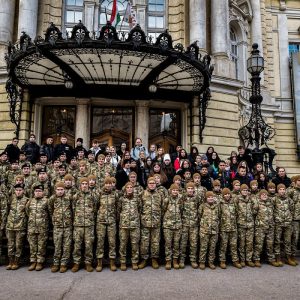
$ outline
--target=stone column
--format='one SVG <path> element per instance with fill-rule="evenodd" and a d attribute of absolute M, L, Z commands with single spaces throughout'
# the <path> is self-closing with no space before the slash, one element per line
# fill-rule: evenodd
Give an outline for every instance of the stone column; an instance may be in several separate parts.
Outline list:
<path fill-rule="evenodd" d="M 190 40 L 190 44 L 196 41 L 198 41 L 198 45 L 200 49 L 201 52 L 207 53 L 207 47 L 206 26 L 206 0 L 189 0 L 189 12 Z"/>
<path fill-rule="evenodd" d="M 289 54 L 288 29 L 287 18 L 286 14 L 278 14 L 278 33 L 279 41 L 280 73 L 281 93 L 281 97 L 286 98 L 291 98 L 290 72 L 289 65 Z"/>
<path fill-rule="evenodd" d="M 18 39 L 21 35 L 22 31 L 24 31 L 34 40 L 36 36 L 37 32 L 38 7 L 38 0 L 20 0 L 19 3 L 19 9 L 18 30 Z"/>
<path fill-rule="evenodd" d="M 86 27 L 90 32 L 91 34 L 94 30 L 94 19 L 95 1 L 87 0 L 85 0 L 84 3 L 84 18 L 83 22 Z"/>
<path fill-rule="evenodd" d="M 95 3 L 94 14 L 94 31 L 96 34 L 97 35 L 98 35 L 99 29 L 99 20 L 100 8 L 99 1 Z"/>
<path fill-rule="evenodd" d="M 253 17 L 251 24 L 251 40 L 252 44 L 255 43 L 257 43 L 260 51 L 262 56 L 263 53 L 262 48 L 263 44 L 262 33 L 262 26 L 261 15 L 260 4 L 260 0 L 251 0 L 252 11 Z"/>
<path fill-rule="evenodd" d="M 82 138 L 83 140 L 83 144 L 85 148 L 89 148 L 90 142 L 90 104 L 89 106 L 90 99 L 76 99 L 76 125 L 75 136 L 75 140 L 76 142 L 77 138 Z"/>
<path fill-rule="evenodd" d="M 142 138 L 143 144 L 148 150 L 149 130 L 149 101 L 143 101 L 139 100 L 137 101 L 136 102 L 136 118 L 135 116 L 136 122 L 135 126 L 136 128 L 136 137 Z M 133 140 L 135 140 L 135 137 L 133 137 Z"/>
<path fill-rule="evenodd" d="M 0 0 L 0 58 L 1 56 L 0 65 L 0 69 L 5 68 L 6 68 L 5 60 L 3 59 L 7 49 L 8 42 L 13 40 L 13 30 L 15 11 L 15 0 L 9 0 L 11 1 L 4 0 Z"/>
<path fill-rule="evenodd" d="M 229 58 L 229 5 L 228 0 L 211 0 L 211 50 L 214 60 L 215 67 L 214 72 L 215 75 L 234 78 L 235 76 L 235 72 L 234 67 Z"/>

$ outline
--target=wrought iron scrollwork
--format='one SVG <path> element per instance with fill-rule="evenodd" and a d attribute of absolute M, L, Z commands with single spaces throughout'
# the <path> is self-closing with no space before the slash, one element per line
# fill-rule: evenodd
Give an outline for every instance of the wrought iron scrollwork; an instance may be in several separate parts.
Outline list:
<path fill-rule="evenodd" d="M 16 125 L 15 135 L 18 139 L 19 135 L 21 118 L 23 94 L 22 89 L 17 86 L 17 85 L 13 83 L 13 81 L 9 78 L 6 83 L 6 89 L 9 106 L 10 111 L 9 111 L 11 122 Z"/>
<path fill-rule="evenodd" d="M 173 43 L 171 35 L 168 32 L 168 30 L 165 30 L 165 32 L 161 33 L 158 37 L 156 41 L 155 45 L 159 46 L 162 50 L 171 49 L 173 49 Z"/>
<path fill-rule="evenodd" d="M 62 34 L 58 27 L 56 26 L 51 22 L 50 27 L 46 30 L 45 37 L 45 41 L 49 42 L 49 44 L 53 46 L 54 44 L 55 46 L 56 42 L 63 39 L 62 36 Z"/>
<path fill-rule="evenodd" d="M 200 143 L 204 142 L 203 141 L 203 133 L 206 123 L 206 112 L 208 104 L 209 101 L 211 97 L 211 93 L 209 88 L 206 88 L 206 89 L 201 96 L 201 93 L 199 96 L 199 124 L 200 128 L 199 133 Z"/>
<path fill-rule="evenodd" d="M 91 40 L 90 36 L 89 35 L 90 33 L 80 20 L 79 19 L 79 23 L 73 27 L 71 35 L 71 39 L 76 40 L 76 41 L 80 47 L 81 46 L 83 41 L 90 40 Z"/>
<path fill-rule="evenodd" d="M 130 32 L 126 41 L 133 44 L 134 48 L 138 48 L 141 44 L 145 44 L 147 43 L 146 38 L 145 32 L 142 30 L 139 24 L 137 24 Z"/>
<path fill-rule="evenodd" d="M 112 41 L 120 41 L 118 35 L 118 34 L 115 27 L 113 27 L 109 21 L 108 21 L 106 25 L 102 27 L 100 32 L 99 39 L 100 40 L 106 41 L 108 45 L 110 45 Z"/>

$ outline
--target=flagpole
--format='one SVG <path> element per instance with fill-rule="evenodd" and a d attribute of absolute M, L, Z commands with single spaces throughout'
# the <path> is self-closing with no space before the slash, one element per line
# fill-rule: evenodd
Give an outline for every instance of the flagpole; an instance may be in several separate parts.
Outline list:
<path fill-rule="evenodd" d="M 106 24 L 108 22 L 107 13 L 106 6 L 105 8 L 105 12 L 106 20 Z"/>
<path fill-rule="evenodd" d="M 125 16 L 124 14 L 122 21 L 120 25 L 120 31 L 121 33 L 121 29 L 123 25 L 124 17 Z M 127 5 L 125 10 L 125 14 L 128 8 L 129 1 L 128 0 Z"/>

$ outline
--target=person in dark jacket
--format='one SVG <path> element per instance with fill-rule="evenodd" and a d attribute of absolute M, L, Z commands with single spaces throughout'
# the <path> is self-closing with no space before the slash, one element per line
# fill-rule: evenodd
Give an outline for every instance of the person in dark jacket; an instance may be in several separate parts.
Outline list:
<path fill-rule="evenodd" d="M 7 146 L 4 151 L 7 152 L 8 158 L 10 162 L 10 163 L 15 160 L 18 160 L 19 158 L 20 150 L 18 146 L 19 141 L 17 137 L 15 137 L 12 139 L 12 143 L 8 145 Z"/>
<path fill-rule="evenodd" d="M 130 159 L 126 159 L 123 161 L 122 168 L 123 169 L 119 169 L 116 174 L 115 176 L 116 180 L 116 189 L 118 190 L 122 190 L 122 187 L 128 182 L 129 178 L 128 179 L 129 174 L 131 171 L 130 167 L 131 163 Z"/>
<path fill-rule="evenodd" d="M 239 146 L 238 149 L 239 154 L 237 156 L 237 161 L 238 163 L 242 161 L 246 161 L 248 166 L 250 170 L 251 172 L 253 168 L 253 161 L 251 156 L 247 153 L 246 154 L 246 150 L 245 147 L 241 146 Z"/>
<path fill-rule="evenodd" d="M 208 167 L 206 166 L 202 166 L 200 173 L 201 177 L 201 186 L 205 187 L 208 191 L 212 191 L 213 187 L 213 180 L 210 176 L 208 171 Z"/>
<path fill-rule="evenodd" d="M 277 172 L 276 176 L 272 181 L 276 186 L 280 184 L 284 184 L 286 187 L 287 189 L 291 184 L 291 179 L 288 177 L 287 177 L 285 168 L 281 167 L 280 166 L 277 170 Z"/>
<path fill-rule="evenodd" d="M 73 147 L 68 144 L 67 141 L 67 137 L 63 135 L 62 137 L 61 135 L 61 143 L 56 145 L 54 149 L 54 157 L 57 158 L 59 157 L 62 152 L 66 153 L 68 163 L 70 161 L 71 157 L 73 154 Z"/>
<path fill-rule="evenodd" d="M 242 166 L 239 166 L 238 171 L 238 172 L 235 177 L 234 180 L 238 180 L 242 186 L 242 184 L 246 184 L 249 188 L 250 184 L 250 181 L 253 179 L 248 176 L 247 177 L 247 172 L 246 167 Z"/>
<path fill-rule="evenodd" d="M 84 152 L 84 156 L 87 157 L 87 151 L 83 146 L 83 139 L 81 138 L 77 138 L 76 143 L 76 147 L 74 149 L 74 153 L 72 153 L 76 156 L 78 156 L 78 152 L 83 150 Z"/>
<path fill-rule="evenodd" d="M 40 147 L 36 142 L 36 137 L 34 134 L 30 134 L 29 141 L 24 144 L 21 149 L 22 150 L 24 151 L 27 159 L 30 163 L 34 164 L 38 161 L 40 152 Z"/>
<path fill-rule="evenodd" d="M 46 140 L 46 144 L 44 144 L 41 146 L 40 153 L 46 155 L 48 159 L 48 162 L 52 162 L 53 161 L 55 157 L 54 156 L 54 148 L 53 141 L 54 141 L 52 136 L 48 136 Z"/>

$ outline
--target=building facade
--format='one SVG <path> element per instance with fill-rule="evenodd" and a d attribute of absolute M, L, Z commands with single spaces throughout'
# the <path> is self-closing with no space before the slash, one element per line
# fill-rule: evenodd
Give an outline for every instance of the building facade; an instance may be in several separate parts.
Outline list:
<path fill-rule="evenodd" d="M 28 138 L 30 132 L 34 132 L 39 143 L 43 142 L 48 135 L 54 135 L 58 141 L 61 134 L 67 135 L 72 142 L 79 137 L 83 137 L 85 146 L 89 146 L 93 138 L 99 139 L 102 145 L 109 144 L 117 145 L 125 141 L 131 146 L 136 136 L 142 137 L 145 146 L 153 143 L 163 145 L 167 151 L 180 142 L 187 150 L 193 145 L 197 146 L 201 153 L 206 152 L 207 147 L 212 145 L 222 158 L 227 158 L 241 143 L 238 133 L 239 128 L 247 123 L 251 114 L 250 95 L 250 76 L 247 71 L 247 59 L 250 55 L 252 43 L 257 43 L 265 61 L 265 68 L 261 79 L 263 99 L 262 112 L 266 122 L 274 128 L 277 133 L 267 145 L 276 151 L 275 166 L 285 166 L 290 175 L 299 173 L 300 163 L 297 153 L 297 132 L 293 82 L 297 82 L 292 74 L 290 60 L 292 51 L 297 53 L 292 56 L 298 57 L 300 41 L 300 2 L 295 0 L 162 0 L 133 0 L 132 4 L 136 14 L 136 19 L 147 36 L 153 43 L 166 28 L 173 39 L 173 45 L 181 44 L 186 48 L 197 40 L 202 57 L 209 53 L 214 69 L 210 84 L 211 96 L 205 113 L 206 121 L 204 130 L 201 121 L 201 104 L 197 96 L 185 100 L 160 97 L 155 99 L 139 97 L 138 90 L 131 96 L 127 95 L 122 99 L 111 97 L 100 88 L 98 93 L 74 95 L 67 89 L 60 95 L 32 93 L 25 88 L 22 92 L 22 103 L 20 129 L 20 145 Z M 72 28 L 81 20 L 91 35 L 99 35 L 101 28 L 110 17 L 113 0 L 14 0 L 8 1 L 0 0 L 0 15 L 0 98 L 0 148 L 4 149 L 14 136 L 15 125 L 11 121 L 5 85 L 7 80 L 7 71 L 4 57 L 7 52 L 8 41 L 17 42 L 23 31 L 33 39 L 37 36 L 43 36 L 52 21 L 60 29 L 64 38 L 70 37 Z M 120 14 L 124 16 L 128 1 L 119 0 L 118 7 Z M 122 21 L 116 26 L 117 31 L 129 32 L 128 23 Z"/>

